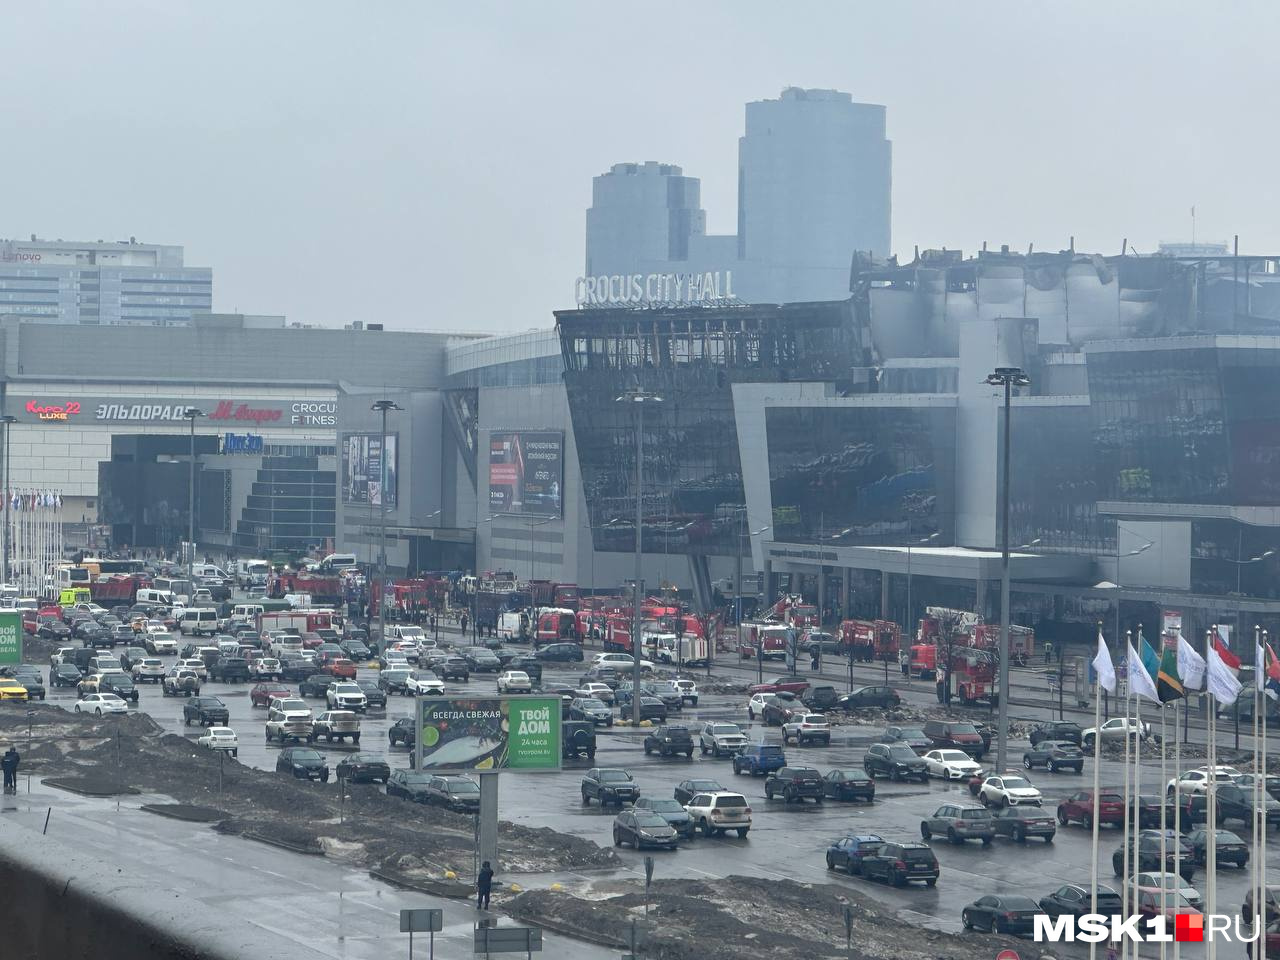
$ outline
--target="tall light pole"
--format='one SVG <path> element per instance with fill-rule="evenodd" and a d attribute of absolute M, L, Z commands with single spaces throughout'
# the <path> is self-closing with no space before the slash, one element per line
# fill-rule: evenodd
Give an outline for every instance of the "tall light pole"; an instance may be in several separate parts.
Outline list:
<path fill-rule="evenodd" d="M 906 596 L 906 608 L 904 628 L 909 633 L 908 646 L 915 639 L 912 630 L 912 551 L 913 545 L 923 545 L 931 542 L 940 536 L 940 532 L 936 532 L 927 537 L 914 541 L 908 539 L 907 548 Z"/>
<path fill-rule="evenodd" d="M 374 402 L 370 409 L 381 414 L 381 443 L 379 459 L 380 465 L 379 503 L 380 539 L 378 586 L 376 608 L 377 640 L 381 645 L 384 631 L 384 620 L 386 577 L 386 519 L 387 439 L 387 414 L 391 411 L 400 411 L 404 409 L 392 400 L 383 399 Z"/>
<path fill-rule="evenodd" d="M 661 403 L 663 398 L 657 395 L 638 390 L 632 390 L 616 398 L 615 402 L 634 405 L 636 417 L 636 509 L 634 545 L 635 549 L 635 565 L 633 599 L 633 618 L 631 642 L 633 658 L 632 722 L 638 725 L 641 719 L 640 700 L 641 676 L 641 613 L 643 588 L 642 573 L 643 472 L 643 446 L 644 408 L 647 403 Z"/>
<path fill-rule="evenodd" d="M 996 772 L 1001 774 L 1006 768 L 1006 752 L 1008 732 L 1008 692 L 1010 632 L 1010 539 L 1009 521 L 1011 493 L 1010 485 L 1011 467 L 1011 391 L 1014 386 L 1024 387 L 1030 384 L 1030 379 L 1022 369 L 1017 367 L 999 367 L 986 378 L 986 384 L 1004 387 L 1002 515 L 1002 549 L 1001 626 L 999 644 L 998 730 Z"/>
<path fill-rule="evenodd" d="M 196 419 L 205 416 L 204 412 L 194 407 L 187 407 L 182 415 L 189 420 L 189 479 L 188 502 L 188 547 L 187 580 L 191 592 L 190 596 L 194 601 L 194 590 L 193 569 L 195 545 L 194 488 L 195 463 L 194 426 Z"/>
<path fill-rule="evenodd" d="M 3 565 L 2 576 L 3 582 L 7 584 L 9 580 L 10 531 L 10 517 L 12 512 L 11 497 L 9 490 L 9 465 L 10 461 L 9 450 L 9 436 L 11 428 L 18 418 L 12 415 L 5 415 L 0 418 L 4 430 L 3 445 L 3 485 L 5 501 L 4 508 L 3 550 Z"/>

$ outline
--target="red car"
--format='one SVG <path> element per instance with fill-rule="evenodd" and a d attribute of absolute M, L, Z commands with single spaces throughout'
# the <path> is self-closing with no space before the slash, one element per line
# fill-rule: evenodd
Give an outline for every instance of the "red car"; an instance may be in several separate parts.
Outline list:
<path fill-rule="evenodd" d="M 302 645 L 304 649 L 313 650 L 325 642 L 321 636 L 312 632 L 308 632 L 301 635 Z"/>
<path fill-rule="evenodd" d="M 1092 827 L 1092 820 L 1096 809 L 1099 825 L 1112 824 L 1120 827 L 1124 821 L 1125 807 L 1123 798 L 1120 794 L 1112 792 L 1101 792 L 1096 803 L 1092 790 L 1085 790 L 1073 794 L 1059 803 L 1057 810 L 1058 822 L 1064 826 L 1075 820 L 1087 827 Z"/>
<path fill-rule="evenodd" d="M 784 676 L 766 682 L 752 685 L 748 687 L 748 693 L 768 693 L 787 692 L 799 695 L 808 689 L 810 685 L 808 681 L 798 677 Z"/>
<path fill-rule="evenodd" d="M 357 675 L 357 668 L 355 663 L 349 659 L 343 658 L 335 658 L 325 663 L 320 667 L 320 671 L 338 678 L 347 679 L 355 679 Z"/>
<path fill-rule="evenodd" d="M 250 695 L 251 705 L 255 707 L 267 707 L 272 697 L 290 697 L 295 696 L 295 690 L 278 682 L 265 682 L 257 684 L 251 688 Z"/>

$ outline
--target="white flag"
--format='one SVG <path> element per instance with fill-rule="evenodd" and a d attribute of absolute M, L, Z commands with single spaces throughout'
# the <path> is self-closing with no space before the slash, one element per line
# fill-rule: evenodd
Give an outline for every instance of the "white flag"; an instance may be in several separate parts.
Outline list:
<path fill-rule="evenodd" d="M 1229 705 L 1234 703 L 1240 693 L 1242 686 L 1235 674 L 1223 661 L 1215 648 L 1209 647 L 1207 662 L 1207 690 L 1221 705 Z"/>
<path fill-rule="evenodd" d="M 1101 630 L 1099 630 L 1098 639 L 1098 651 L 1092 663 L 1099 685 L 1110 693 L 1114 694 L 1116 690 L 1117 679 L 1111 657 Z"/>
<path fill-rule="evenodd" d="M 1177 658 L 1178 670 L 1185 690 L 1201 690 L 1204 686 L 1206 665 L 1204 660 L 1186 639 L 1179 633 L 1178 638 Z"/>
<path fill-rule="evenodd" d="M 1154 681 L 1133 646 L 1131 641 L 1128 641 L 1128 671 L 1129 689 L 1135 695 L 1145 697 L 1156 703 L 1161 703 Z"/>

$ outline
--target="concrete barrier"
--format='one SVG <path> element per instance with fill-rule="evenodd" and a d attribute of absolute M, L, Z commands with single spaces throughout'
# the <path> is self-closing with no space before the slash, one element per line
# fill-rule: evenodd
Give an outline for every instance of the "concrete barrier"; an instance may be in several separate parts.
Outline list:
<path fill-rule="evenodd" d="M 75 848 L 9 820 L 0 820 L 0 955 L 7 960 L 89 957 L 101 960 L 238 960 L 248 957 L 268 957 L 274 960 L 316 960 L 323 955 L 264 929 L 219 915 L 202 902 L 127 875 L 115 866 L 80 853 Z"/>

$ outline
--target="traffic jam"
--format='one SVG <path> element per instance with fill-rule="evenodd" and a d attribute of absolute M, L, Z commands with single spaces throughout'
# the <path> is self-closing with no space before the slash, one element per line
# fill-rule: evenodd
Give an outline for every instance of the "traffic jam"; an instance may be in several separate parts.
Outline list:
<path fill-rule="evenodd" d="M 909 644 L 897 623 L 847 620 L 824 629 L 815 606 L 788 595 L 739 628 L 653 596 L 641 607 L 641 684 L 635 686 L 634 612 L 624 597 L 582 597 L 572 585 L 519 581 L 511 574 L 430 577 L 397 581 L 384 599 L 381 636 L 352 599 L 367 588 L 355 566 L 328 559 L 296 572 L 274 570 L 264 561 L 182 566 L 90 559 L 53 570 L 45 598 L 5 597 L 0 603 L 19 612 L 28 640 L 23 664 L 0 668 L 0 709 L 38 700 L 101 718 L 139 712 L 226 760 L 313 783 L 371 784 L 392 802 L 419 802 L 476 813 L 480 791 L 474 778 L 413 769 L 415 698 L 535 692 L 560 697 L 563 769 L 538 780 L 538 791 L 503 789 L 502 820 L 574 833 L 619 850 L 627 871 L 640 870 L 640 851 L 668 851 L 657 868 L 667 876 L 750 876 L 863 886 L 901 912 L 902 922 L 945 930 L 1031 935 L 1037 916 L 1082 916 L 1092 911 L 1090 836 L 1100 827 L 1098 902 L 1115 914 L 1127 888 L 1142 918 L 1203 910 L 1207 835 L 1215 832 L 1217 908 L 1244 913 L 1257 788 L 1262 786 L 1267 830 L 1280 829 L 1280 779 L 1227 767 L 1188 769 L 1164 781 L 1148 759 L 1140 793 L 1126 797 L 1124 747 L 1151 737 L 1150 727 L 1120 716 L 1098 727 L 1054 714 L 1051 703 L 1014 707 L 1007 770 L 993 767 L 997 629 L 966 612 L 930 608 Z M 1033 671 L 1035 635 L 1021 627 L 1011 637 L 1014 700 Z M 1094 742 L 1102 741 L 1101 788 L 1093 791 Z M 1204 798 L 1209 782 L 1218 786 L 1213 825 Z M 1143 828 L 1124 844 L 1126 813 Z M 938 681 L 950 663 L 946 698 Z"/>

